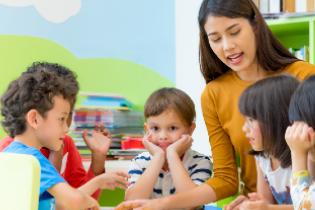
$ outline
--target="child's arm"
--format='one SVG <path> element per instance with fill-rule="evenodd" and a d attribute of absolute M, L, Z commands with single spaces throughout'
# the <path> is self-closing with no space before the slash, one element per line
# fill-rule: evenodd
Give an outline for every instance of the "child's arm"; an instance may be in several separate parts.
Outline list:
<path fill-rule="evenodd" d="M 315 147 L 313 146 L 308 152 L 307 162 L 307 166 L 308 170 L 309 171 L 311 176 L 314 182 L 315 178 Z"/>
<path fill-rule="evenodd" d="M 48 189 L 48 192 L 55 198 L 56 202 L 56 206 L 60 209 L 74 210 L 89 209 L 98 210 L 99 208 L 98 202 L 83 192 L 79 190 L 77 190 L 73 188 L 69 185 L 65 183 L 59 183 Z"/>
<path fill-rule="evenodd" d="M 261 196 L 262 196 L 262 200 L 264 200 L 268 203 L 270 204 L 274 204 L 275 202 L 275 200 L 268 184 L 265 179 L 262 171 L 257 160 L 256 161 L 257 179 L 257 194 Z"/>
<path fill-rule="evenodd" d="M 248 195 L 248 199 L 239 205 L 235 210 L 263 210 L 293 210 L 293 205 L 289 205 L 285 204 L 286 205 L 273 204 L 269 203 L 261 194 L 255 193 L 249 193 Z"/>
<path fill-rule="evenodd" d="M 92 137 L 88 137 L 87 131 L 84 131 L 82 135 L 83 138 L 88 147 L 91 151 L 92 152 L 91 163 L 90 170 L 91 168 L 95 176 L 104 173 L 105 171 L 105 162 L 107 153 L 111 144 L 111 137 L 109 132 L 102 126 L 96 125 L 94 131 L 93 129 Z"/>
<path fill-rule="evenodd" d="M 207 184 L 202 184 L 188 191 L 157 199 L 145 200 L 133 200 L 124 202 L 117 206 L 115 210 L 124 210 L 135 209 L 139 206 L 139 209 L 162 210 L 169 209 L 190 208 L 202 205 L 208 203 L 216 201 L 216 195 L 212 187 Z"/>
<path fill-rule="evenodd" d="M 149 165 L 145 170 L 143 174 L 140 177 L 132 186 L 128 188 L 125 194 L 125 200 L 144 199 L 145 199 L 149 198 L 153 191 L 154 184 L 156 183 L 157 179 L 165 161 L 165 154 L 163 150 L 149 141 L 149 137 L 148 137 L 143 140 L 143 141 L 145 148 L 149 151 L 152 156 L 152 158 Z M 130 175 L 130 170 L 129 173 Z"/>
<path fill-rule="evenodd" d="M 237 210 L 241 209 L 241 207 L 244 209 L 249 209 L 248 206 L 252 207 L 250 208 L 254 208 L 254 207 L 258 209 L 264 207 L 270 206 L 268 205 L 275 203 L 274 199 L 267 182 L 265 181 L 262 170 L 261 169 L 257 160 L 256 159 L 257 180 L 257 193 L 251 193 L 246 196 L 242 195 L 238 196 L 236 199 L 226 206 L 223 208 L 226 210 Z"/>
<path fill-rule="evenodd" d="M 183 135 L 181 139 L 178 140 L 171 145 L 167 148 L 167 160 L 170 172 L 171 173 L 175 188 L 177 193 L 189 190 L 197 186 L 191 179 L 190 176 L 184 166 L 182 161 L 180 157 L 190 148 L 192 143 L 192 139 L 191 137 L 187 135 Z"/>
<path fill-rule="evenodd" d="M 314 146 L 315 142 L 314 133 L 313 129 L 309 127 L 306 123 L 302 122 L 294 122 L 294 124 L 293 125 L 288 127 L 286 131 L 285 138 L 289 147 L 290 147 L 291 152 L 292 164 L 292 173 L 303 170 L 307 170 L 307 154 L 310 149 Z"/>
<path fill-rule="evenodd" d="M 117 187 L 124 189 L 126 189 L 126 188 L 128 184 L 127 180 L 129 176 L 124 172 L 107 172 L 109 173 L 102 174 L 95 177 L 83 185 L 79 188 L 78 189 L 87 194 L 90 195 L 99 189 L 114 189 Z"/>
<path fill-rule="evenodd" d="M 293 205 L 281 205 L 269 204 L 264 200 L 259 200 L 257 201 L 246 201 L 241 204 L 239 208 L 239 210 L 274 210 L 294 210 Z"/>
<path fill-rule="evenodd" d="M 293 125 L 288 127 L 286 131 L 285 138 L 291 150 L 292 164 L 291 194 L 291 195 L 295 209 L 299 209 L 307 206 L 312 210 L 315 206 L 315 185 L 311 178 L 309 173 L 307 170 L 307 154 L 310 149 L 314 147 L 315 141 L 315 134 L 313 129 L 303 122 L 294 122 Z"/>

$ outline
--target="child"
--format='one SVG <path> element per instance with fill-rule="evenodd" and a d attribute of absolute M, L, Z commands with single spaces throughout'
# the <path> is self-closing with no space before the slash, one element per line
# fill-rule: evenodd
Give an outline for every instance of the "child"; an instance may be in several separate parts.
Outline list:
<path fill-rule="evenodd" d="M 52 163 L 71 187 L 78 188 L 96 176 L 105 172 L 104 166 L 107 152 L 109 148 L 111 141 L 106 130 L 97 127 L 93 132 L 93 138 L 89 138 L 84 132 L 83 138 L 91 152 L 92 155 L 90 168 L 87 173 L 83 166 L 81 157 L 78 150 L 75 145 L 75 144 L 70 136 L 66 135 L 63 141 L 63 145 L 59 151 L 50 151 L 46 148 L 42 148 L 41 151 Z M 67 82 L 64 84 L 68 90 L 72 96 L 71 103 L 71 113 L 73 109 L 77 94 L 79 90 L 79 85 L 76 79 L 76 75 L 69 69 L 63 66 L 62 65 L 44 62 L 35 62 L 22 74 L 31 74 L 41 70 L 53 73 L 60 77 L 64 78 Z M 13 138 L 9 137 L 6 137 L 0 141 L 0 151 L 6 148 L 9 144 L 13 142 Z M 92 195 L 94 198 L 98 198 L 100 192 L 98 191 Z M 71 115 L 68 118 L 68 126 L 70 126 L 72 117 Z"/>
<path fill-rule="evenodd" d="M 292 162 L 291 196 L 293 201 L 294 209 L 301 209 L 306 210 L 315 209 L 315 185 L 312 181 L 312 176 L 314 179 L 315 154 L 314 156 L 315 134 L 314 130 L 315 126 L 315 76 L 311 76 L 300 85 L 294 94 L 290 102 L 289 115 L 290 121 L 294 123 L 287 129 L 285 136 L 287 142 L 291 150 Z"/>
<path fill-rule="evenodd" d="M 41 167 L 40 186 L 39 209 L 54 209 L 56 199 L 56 206 L 63 209 L 98 209 L 98 205 L 96 201 L 89 196 L 98 188 L 112 188 L 118 186 L 124 187 L 127 175 L 120 172 L 109 174 L 100 175 L 76 190 L 66 183 L 53 166 L 39 151 L 40 147 L 45 147 L 53 151 L 58 151 L 62 145 L 64 137 L 68 129 L 67 122 L 73 100 L 73 92 L 68 87 L 66 78 L 59 77 L 54 73 L 43 70 L 39 70 L 31 74 L 23 74 L 17 79 L 11 82 L 8 88 L 1 99 L 1 113 L 3 117 L 2 124 L 4 128 L 14 140 L 5 150 L 4 152 L 27 154 L 35 156 L 38 160 Z"/>
<path fill-rule="evenodd" d="M 257 193 L 249 193 L 248 197 L 241 195 L 234 201 L 224 208 L 227 210 L 236 209 L 293 209 L 290 193 L 291 161 L 290 151 L 284 139 L 285 130 L 289 124 L 288 111 L 291 96 L 299 84 L 297 80 L 289 76 L 282 75 L 280 76 L 272 77 L 258 81 L 243 92 L 239 101 L 239 107 L 240 111 L 245 117 L 245 122 L 242 128 L 252 147 L 250 154 L 255 155 L 257 170 Z"/>
<path fill-rule="evenodd" d="M 195 128 L 195 110 L 193 102 L 187 94 L 180 90 L 175 88 L 163 88 L 154 92 L 148 99 L 145 105 L 144 115 L 146 120 L 145 127 L 147 134 L 144 138 L 143 142 L 145 147 L 148 151 L 141 154 L 134 158 L 130 167 L 129 174 L 131 177 L 129 180 L 129 187 L 126 192 L 125 197 L 126 200 L 157 198 L 185 191 L 193 188 L 201 184 L 211 176 L 212 165 L 209 158 L 190 149 L 192 142 L 191 136 Z"/>

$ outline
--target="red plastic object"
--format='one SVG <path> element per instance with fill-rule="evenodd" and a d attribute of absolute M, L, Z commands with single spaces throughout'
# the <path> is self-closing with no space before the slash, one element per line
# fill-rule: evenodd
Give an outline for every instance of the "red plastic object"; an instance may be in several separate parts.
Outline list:
<path fill-rule="evenodd" d="M 144 146 L 142 142 L 142 138 L 128 137 L 126 139 L 121 142 L 121 148 L 124 149 L 144 149 Z"/>

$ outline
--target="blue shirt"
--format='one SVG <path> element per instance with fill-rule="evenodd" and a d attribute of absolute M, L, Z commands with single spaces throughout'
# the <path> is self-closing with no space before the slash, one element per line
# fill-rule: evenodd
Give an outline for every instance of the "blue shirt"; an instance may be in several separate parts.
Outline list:
<path fill-rule="evenodd" d="M 52 196 L 47 190 L 57 184 L 65 181 L 57 171 L 55 168 L 43 154 L 38 150 L 36 148 L 30 147 L 18 141 L 13 141 L 3 152 L 22 154 L 26 154 L 34 156 L 39 161 L 40 165 L 40 179 L 39 206 L 39 210 L 54 210 L 55 208 L 55 200 Z"/>

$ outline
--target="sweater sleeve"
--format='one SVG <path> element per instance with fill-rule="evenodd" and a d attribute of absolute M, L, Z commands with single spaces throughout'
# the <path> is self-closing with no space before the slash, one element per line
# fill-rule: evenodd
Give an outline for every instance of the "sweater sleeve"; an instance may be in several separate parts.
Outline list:
<path fill-rule="evenodd" d="M 208 179 L 206 183 L 215 191 L 217 199 L 222 199 L 237 193 L 238 189 L 238 177 L 236 160 L 235 153 L 232 143 L 229 137 L 223 128 L 220 122 L 217 111 L 216 106 L 214 94 L 211 93 L 208 87 L 206 87 L 201 97 L 201 102 L 204 120 L 207 128 L 209 139 L 211 146 L 212 153 L 213 159 L 213 169 L 214 175 L 212 178 Z"/>

